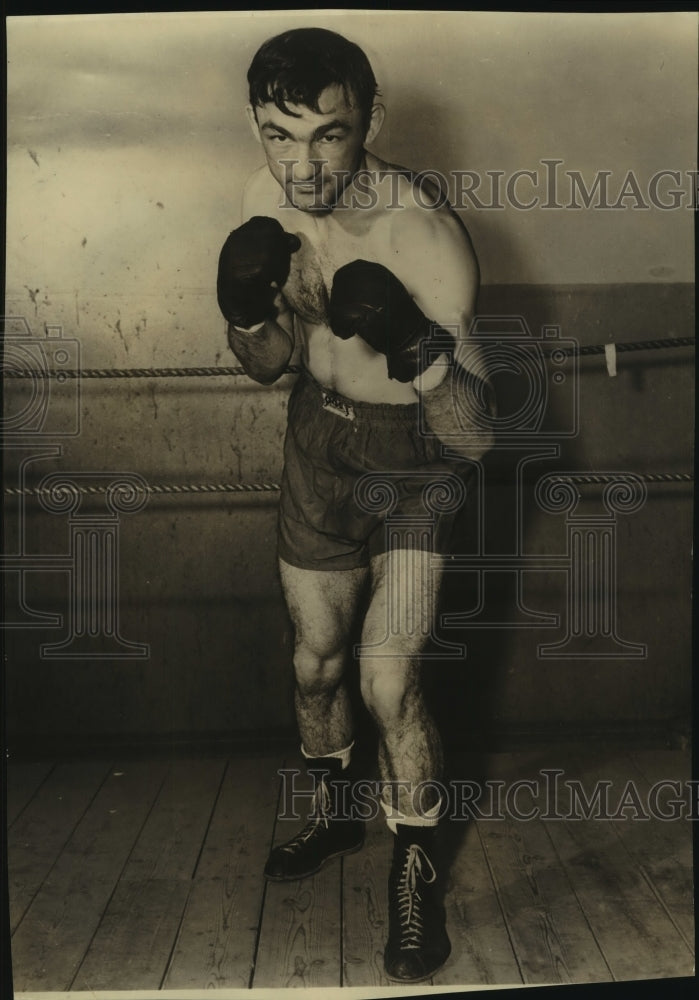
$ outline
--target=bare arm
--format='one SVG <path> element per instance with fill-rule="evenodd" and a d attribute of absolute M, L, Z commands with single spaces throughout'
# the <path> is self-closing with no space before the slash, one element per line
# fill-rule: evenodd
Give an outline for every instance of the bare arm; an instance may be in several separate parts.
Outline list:
<path fill-rule="evenodd" d="M 272 384 L 281 376 L 289 361 L 293 352 L 294 345 L 292 317 L 288 309 L 281 308 L 276 319 L 267 320 L 258 328 L 253 327 L 251 331 L 245 331 L 228 323 L 228 343 L 249 376 L 255 381 L 264 385 Z"/>
<path fill-rule="evenodd" d="M 433 388 L 421 389 L 417 386 L 426 421 L 438 438 L 452 450 L 470 460 L 480 460 L 494 445 L 494 433 L 492 429 L 483 425 L 482 413 L 494 418 L 496 411 L 496 404 L 494 392 L 489 382 L 481 381 L 456 362 L 452 365 L 443 365 L 444 374 Z"/>
<path fill-rule="evenodd" d="M 294 347 L 293 316 L 279 290 L 274 299 L 276 315 L 246 329 L 228 323 L 227 332 L 229 345 L 251 378 L 264 385 L 271 384 L 281 376 L 291 357 Z M 259 198 L 255 193 L 258 186 L 258 176 L 254 173 L 245 186 L 241 209 L 242 223 L 246 222 L 254 216 L 265 214 L 258 206 Z"/>
<path fill-rule="evenodd" d="M 476 418 L 485 411 L 490 417 L 496 413 L 495 397 L 487 376 L 481 348 L 469 338 L 479 281 L 478 264 L 467 233 L 456 217 L 443 210 L 427 213 L 411 213 L 398 221 L 393 230 L 394 269 L 426 316 L 452 333 L 454 363 L 444 354 L 412 383 L 419 394 L 426 420 L 433 432 L 451 448 L 468 458 L 477 460 L 491 448 L 494 442 L 493 432 L 483 428 Z"/>

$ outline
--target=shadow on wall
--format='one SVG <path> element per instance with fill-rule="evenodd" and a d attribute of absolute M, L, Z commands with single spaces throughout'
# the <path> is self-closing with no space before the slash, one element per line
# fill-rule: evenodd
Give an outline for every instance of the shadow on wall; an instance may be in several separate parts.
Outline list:
<path fill-rule="evenodd" d="M 506 274 L 517 274 L 520 283 L 536 283 L 542 279 L 536 265 L 537 257 L 531 246 L 518 239 L 518 227 L 512 225 L 512 213 L 500 210 L 470 211 L 468 196 L 459 193 L 461 184 L 466 191 L 472 187 L 480 200 L 488 206 L 494 198 L 481 166 L 471 162 L 468 139 L 463 137 L 468 130 L 468 116 L 466 106 L 462 119 L 456 119 L 446 106 L 427 99 L 417 91 L 401 89 L 400 96 L 393 99 L 389 94 L 380 98 L 388 110 L 382 131 L 372 147 L 372 152 L 391 163 L 429 176 L 432 183 L 439 183 L 469 234 L 481 267 L 482 276 L 499 273 L 502 269 L 496 260 L 491 260 L 492 248 L 497 246 L 497 258 L 507 260 Z M 458 172 L 476 170 L 481 180 L 459 179 Z M 455 146 L 459 147 L 460 160 L 455 161 Z M 425 192 L 424 205 L 431 203 Z M 458 143 L 451 138 L 458 132 Z"/>
<path fill-rule="evenodd" d="M 490 746 L 506 729 L 536 727 L 563 736 L 576 726 L 632 724 L 639 731 L 688 714 L 684 696 L 690 675 L 691 482 L 650 486 L 644 501 L 608 508 L 602 484 L 580 487 L 578 507 L 553 511 L 536 499 L 535 484 L 550 473 L 614 474 L 692 473 L 693 352 L 691 346 L 679 349 L 659 348 L 618 355 L 618 374 L 611 376 L 603 355 L 579 357 L 577 368 L 564 358 L 545 361 L 546 406 L 542 424 L 523 451 L 501 445 L 483 460 L 483 500 L 480 509 L 473 490 L 460 512 L 450 551 L 458 555 L 528 555 L 537 564 L 525 572 L 510 568 L 446 573 L 441 613 L 461 623 L 439 634 L 466 647 L 463 660 L 435 659 L 424 671 L 432 702 L 448 744 L 476 747 L 485 734 Z M 549 324 L 559 329 L 562 340 L 583 345 L 691 335 L 693 314 L 691 286 L 485 288 L 479 298 L 479 313 L 523 316 L 535 340 Z M 528 390 L 524 369 L 514 366 L 495 375 L 496 391 L 503 414 L 524 411 Z M 585 546 L 575 570 L 555 561 L 571 559 L 576 526 L 589 517 Z M 593 591 L 577 605 L 574 582 L 578 569 Z M 612 590 L 608 586 L 603 545 L 609 545 L 615 574 Z M 516 479 L 518 462 L 529 450 L 534 460 L 522 471 L 520 496 Z M 583 629 L 566 651 L 555 649 L 571 630 Z M 605 614 L 614 626 L 611 636 L 606 635 Z M 573 622 L 579 606 L 583 624 Z"/>

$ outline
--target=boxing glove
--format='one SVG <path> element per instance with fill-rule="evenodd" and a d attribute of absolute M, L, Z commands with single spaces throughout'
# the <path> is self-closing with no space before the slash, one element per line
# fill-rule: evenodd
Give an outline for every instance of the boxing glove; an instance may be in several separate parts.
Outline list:
<path fill-rule="evenodd" d="M 227 321 L 237 327 L 247 328 L 276 316 L 274 298 L 288 278 L 292 253 L 299 249 L 300 241 L 295 235 L 287 233 L 277 220 L 262 216 L 255 216 L 229 234 L 219 256 L 217 283 L 217 295 L 219 307 Z"/>
<path fill-rule="evenodd" d="M 435 356 L 435 352 L 430 351 L 431 359 L 426 361 L 420 346 L 423 339 L 428 338 L 451 356 L 453 339 L 447 331 L 437 326 L 426 317 L 400 280 L 387 268 L 380 264 L 361 260 L 356 260 L 338 269 L 334 276 L 329 305 L 329 319 L 332 332 L 343 340 L 357 334 L 375 350 L 386 355 L 389 378 L 405 383 L 409 382 L 419 375 Z"/>

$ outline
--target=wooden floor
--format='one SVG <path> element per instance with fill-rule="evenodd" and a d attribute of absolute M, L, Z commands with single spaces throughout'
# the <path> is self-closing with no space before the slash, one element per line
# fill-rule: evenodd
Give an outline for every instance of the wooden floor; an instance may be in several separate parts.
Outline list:
<path fill-rule="evenodd" d="M 8 764 L 9 871 L 15 991 L 204 989 L 208 988 L 370 986 L 388 985 L 382 971 L 390 835 L 381 819 L 370 823 L 366 848 L 302 882 L 266 885 L 260 873 L 271 844 L 287 838 L 297 825 L 279 819 L 280 766 L 295 767 L 298 760 L 260 755 L 234 759 L 108 760 Z M 434 985 L 539 984 L 645 979 L 693 974 L 692 824 L 688 819 L 662 820 L 678 790 L 669 787 L 649 807 L 651 788 L 664 779 L 689 780 L 689 756 L 679 751 L 606 751 L 596 748 L 488 755 L 482 762 L 466 756 L 451 763 L 451 777 L 465 780 L 477 775 L 489 783 L 479 805 L 483 819 L 453 822 L 442 828 L 448 925 L 454 951 Z M 576 779 L 589 800 L 597 782 L 606 782 L 611 813 L 623 799 L 628 808 L 615 819 L 575 819 L 568 799 Z M 540 785 L 558 769 L 558 804 L 531 798 L 517 780 L 536 780 Z M 540 815 L 525 820 L 512 814 L 526 811 L 535 803 Z M 502 818 L 487 818 L 498 806 L 498 786 Z M 633 818 L 639 806 L 651 817 Z"/>

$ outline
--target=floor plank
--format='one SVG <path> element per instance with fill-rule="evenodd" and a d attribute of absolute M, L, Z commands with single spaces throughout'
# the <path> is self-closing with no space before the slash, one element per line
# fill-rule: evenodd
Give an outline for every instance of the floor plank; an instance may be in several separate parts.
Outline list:
<path fill-rule="evenodd" d="M 158 990 L 163 980 L 189 890 L 189 882 L 172 878 L 159 878 L 140 881 L 120 880 L 97 932 L 72 984 L 75 991 L 119 990 Z"/>
<path fill-rule="evenodd" d="M 684 782 L 691 779 L 692 761 L 691 750 L 678 750 L 665 749 L 661 750 L 634 750 L 628 755 L 651 784 L 659 782 L 669 778 Z"/>
<path fill-rule="evenodd" d="M 278 755 L 265 754 L 228 761 L 133 762 L 113 768 L 105 761 L 11 766 L 9 857 L 15 924 L 13 955 L 17 990 L 101 989 L 308 988 L 344 985 L 368 989 L 389 986 L 382 970 L 387 922 L 386 887 L 392 840 L 381 817 L 369 823 L 364 851 L 331 863 L 313 879 L 267 885 L 261 873 L 271 844 L 287 839 L 301 823 L 277 819 L 280 784 Z M 610 801 L 614 806 L 629 780 L 644 804 L 654 782 L 689 779 L 688 755 L 680 751 L 615 751 L 581 746 L 489 757 L 486 777 L 503 782 L 504 819 L 446 823 L 440 832 L 447 880 L 445 901 L 453 954 L 433 982 L 438 986 L 476 986 L 666 978 L 692 974 L 694 921 L 692 910 L 692 823 L 685 819 L 606 819 L 569 818 L 570 781 L 579 781 L 588 797 L 599 781 L 611 782 Z M 535 779 L 543 789 L 545 768 L 561 770 L 556 819 L 518 819 L 508 813 L 504 794 L 516 779 Z M 517 800 L 523 808 L 529 804 L 525 790 Z"/>
<path fill-rule="evenodd" d="M 39 789 L 42 783 L 47 777 L 55 766 L 53 762 L 48 761 L 34 762 L 16 762 L 11 759 L 7 762 L 6 778 L 7 827 L 11 826 Z"/>
<path fill-rule="evenodd" d="M 282 883 L 267 883 L 252 984 L 254 988 L 292 988 L 339 987 L 342 983 L 341 954 L 341 859 L 335 859 L 312 878 Z M 285 842 L 301 827 L 311 808 L 311 802 L 305 798 L 295 803 L 304 820 L 277 820 L 274 831 L 274 844 Z M 296 754 L 284 765 L 301 771 L 296 787 L 303 789 L 310 786 L 303 765 Z M 280 797 L 280 815 L 284 815 L 291 804 Z"/>
<path fill-rule="evenodd" d="M 387 900 L 387 883 L 392 851 L 392 836 L 383 818 L 378 817 L 367 824 L 365 844 L 362 850 L 343 859 L 343 985 L 352 987 L 387 986 L 391 984 L 384 972 L 383 955 L 388 929 Z"/>
<path fill-rule="evenodd" d="M 83 761 L 59 765 L 51 772 L 8 832 L 7 842 L 11 932 L 14 933 L 38 890 L 100 786 L 109 773 L 109 764 L 98 761 Z"/>
<path fill-rule="evenodd" d="M 460 833 L 455 854 L 450 866 L 445 902 L 447 914 L 447 926 L 452 946 L 452 953 L 446 965 L 433 979 L 435 985 L 463 985 L 520 984 L 522 979 L 475 822 L 466 823 L 453 821 L 452 825 Z"/>
<path fill-rule="evenodd" d="M 546 827 L 608 965 L 616 980 L 667 978 L 692 974 L 693 954 L 615 831 L 613 820 L 589 819 L 548 820 Z M 565 778 L 579 780 L 590 796 L 594 787 L 594 772 L 589 764 L 576 773 L 575 765 L 570 761 Z M 570 813 L 570 790 L 567 781 L 562 783 L 558 804 L 563 814 Z"/>
<path fill-rule="evenodd" d="M 167 772 L 167 765 L 161 762 L 129 762 L 110 775 L 76 829 L 32 903 L 13 938 L 13 967 L 16 991 L 57 991 L 69 989 L 74 976 L 89 946 L 130 852 L 156 798 Z"/>
<path fill-rule="evenodd" d="M 225 766 L 225 760 L 174 760 L 171 765 L 169 773 L 146 823 L 130 855 L 122 876 L 125 881 L 142 882 L 154 879 L 190 879 L 194 872 L 216 800 Z"/>
<path fill-rule="evenodd" d="M 340 903 L 341 863 L 339 859 L 331 862 L 315 876 L 298 881 L 267 884 L 253 984 L 254 988 L 292 988 L 337 987 L 341 985 L 341 925 Z"/>
<path fill-rule="evenodd" d="M 610 981 L 611 974 L 565 871 L 561 865 L 542 821 L 537 818 L 526 820 L 506 811 L 504 819 L 478 819 L 477 825 L 503 910 L 523 980 L 526 984 L 548 984 Z M 521 768 L 522 758 L 515 754 L 496 754 L 491 759 L 488 772 L 491 779 L 513 783 Z M 534 804 L 522 797 L 518 806 L 524 816 Z"/>
<path fill-rule="evenodd" d="M 263 889 L 261 876 L 257 871 L 253 880 L 240 873 L 229 872 L 227 878 L 199 879 L 192 882 L 176 946 L 162 986 L 167 990 L 244 989 L 248 987 L 253 966 L 258 921 Z"/>
<path fill-rule="evenodd" d="M 271 844 L 279 792 L 278 757 L 264 756 L 246 759 L 235 759 L 229 762 L 202 849 L 172 960 L 163 986 L 169 989 L 247 988 L 251 977 L 264 890 L 263 868 Z"/>
<path fill-rule="evenodd" d="M 662 767 L 665 777 L 662 781 L 677 780 L 679 785 L 665 789 L 654 797 L 651 785 L 637 768 L 633 756 L 618 752 L 578 762 L 579 769 L 584 771 L 589 781 L 612 781 L 615 793 L 613 810 L 617 812 L 620 802 L 632 802 L 633 806 L 623 809 L 623 817 L 609 822 L 611 826 L 689 948 L 694 948 L 694 926 L 693 829 L 685 811 L 689 806 L 686 793 L 677 794 L 677 788 L 682 789 L 681 779 L 671 779 L 669 767 Z M 624 793 L 628 787 L 635 789 L 635 793 Z M 664 818 L 676 815 L 675 819 Z"/>

